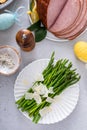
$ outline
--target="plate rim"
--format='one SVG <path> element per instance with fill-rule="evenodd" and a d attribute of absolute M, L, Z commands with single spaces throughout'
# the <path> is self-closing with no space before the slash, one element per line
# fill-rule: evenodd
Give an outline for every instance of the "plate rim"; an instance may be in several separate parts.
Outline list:
<path fill-rule="evenodd" d="M 8 1 L 0 5 L 0 10 L 3 9 L 12 3 L 14 0 L 8 0 Z"/>

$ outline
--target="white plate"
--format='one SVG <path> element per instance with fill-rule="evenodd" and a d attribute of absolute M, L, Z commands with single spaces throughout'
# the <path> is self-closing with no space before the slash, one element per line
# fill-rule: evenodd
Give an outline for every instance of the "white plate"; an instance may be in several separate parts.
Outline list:
<path fill-rule="evenodd" d="M 68 116 L 69 116 L 76 106 L 79 96 L 79 88 L 78 84 L 76 84 L 72 86 L 71 87 L 66 89 L 62 94 L 60 94 L 57 100 L 57 102 L 53 103 L 52 106 L 52 111 L 45 116 L 45 117 L 38 122 L 41 124 L 49 124 L 58 122 L 64 119 Z M 42 60 L 37 60 L 33 62 L 23 69 L 20 73 L 16 80 L 14 88 L 14 93 L 15 99 L 16 101 L 23 96 L 26 91 L 32 86 L 33 82 L 35 82 L 38 75 L 42 73 L 43 69 L 48 65 L 49 60 L 47 59 L 40 59 Z M 26 112 L 22 112 L 23 115 L 27 117 L 27 118 L 31 120 Z"/>
<path fill-rule="evenodd" d="M 0 54 L 5 54 L 5 53 L 10 55 L 13 60 L 14 65 L 15 66 L 11 68 L 4 66 L 4 68 L 1 64 L 0 67 L 0 74 L 3 75 L 9 76 L 9 75 L 13 74 L 17 71 L 19 67 L 21 62 L 21 58 L 19 53 L 14 47 L 7 45 L 3 45 L 5 46 L 0 46 Z M 6 60 L 7 60 L 7 59 L 6 58 Z"/>
<path fill-rule="evenodd" d="M 7 0 L 6 2 L 0 5 L 0 9 L 2 9 L 6 7 L 14 1 L 15 0 Z"/>
<path fill-rule="evenodd" d="M 47 34 L 46 39 L 57 42 L 65 42 L 70 40 L 67 39 L 62 39 L 55 36 L 51 33 L 48 31 L 47 30 Z M 77 38 L 84 34 L 87 30 L 87 28 L 78 36 L 77 37 Z M 30 1 L 32 0 L 29 0 L 28 10 L 30 10 Z M 29 15 L 29 20 L 32 25 L 32 21 L 30 16 Z"/>
<path fill-rule="evenodd" d="M 57 42 L 57 41 L 60 42 L 64 42 L 69 40 L 66 39 L 61 39 L 56 37 L 51 33 L 48 31 L 47 30 L 47 34 L 46 39 Z M 32 0 L 29 0 L 28 10 L 30 10 L 30 1 Z M 32 23 L 31 17 L 29 16 L 30 23 Z"/>

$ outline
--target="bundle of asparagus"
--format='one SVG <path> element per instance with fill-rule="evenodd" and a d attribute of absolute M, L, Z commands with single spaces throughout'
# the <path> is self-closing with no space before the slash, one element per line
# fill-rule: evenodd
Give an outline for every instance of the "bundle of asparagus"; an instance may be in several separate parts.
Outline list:
<path fill-rule="evenodd" d="M 51 88 L 52 86 L 53 90 L 53 93 L 49 93 L 48 96 L 49 97 L 53 99 L 54 99 L 54 97 L 62 93 L 65 89 L 78 82 L 80 78 L 79 74 L 77 72 L 76 74 L 76 69 L 72 69 L 72 63 L 68 61 L 70 60 L 65 59 L 61 59 L 56 62 L 56 64 L 54 64 L 54 52 L 53 52 L 47 67 L 45 69 L 42 73 L 42 74 L 44 78 L 44 80 L 42 81 L 34 81 L 36 82 L 32 85 L 38 84 L 39 85 L 40 83 L 44 85 L 46 85 L 47 89 Z M 46 99 L 48 98 L 41 95 L 40 95 L 42 102 L 38 104 L 35 100 L 34 98 L 26 100 L 25 95 L 22 97 L 17 102 L 16 100 L 16 104 L 17 104 L 19 109 L 21 109 L 21 111 L 24 111 L 28 113 L 29 117 L 31 117 L 33 122 L 35 123 L 39 123 L 38 122 L 41 118 L 40 110 L 41 110 L 46 107 L 49 107 L 51 104 L 51 102 L 48 102 Z M 33 93 L 34 93 L 34 91 L 32 87 L 26 92 Z"/>

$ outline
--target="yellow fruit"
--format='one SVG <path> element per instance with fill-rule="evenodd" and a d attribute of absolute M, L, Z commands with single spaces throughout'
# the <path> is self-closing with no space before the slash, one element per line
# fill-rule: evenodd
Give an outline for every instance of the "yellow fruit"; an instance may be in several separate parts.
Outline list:
<path fill-rule="evenodd" d="M 76 43 L 74 47 L 74 52 L 77 58 L 84 62 L 87 62 L 87 42 L 81 41 L 80 41 Z"/>

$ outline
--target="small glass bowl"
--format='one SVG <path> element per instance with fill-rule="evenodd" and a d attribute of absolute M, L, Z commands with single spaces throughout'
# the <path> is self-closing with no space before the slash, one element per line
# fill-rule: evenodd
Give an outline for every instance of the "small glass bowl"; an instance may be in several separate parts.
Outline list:
<path fill-rule="evenodd" d="M 12 61 L 14 65 L 12 68 L 10 68 L 5 65 L 3 66 L 4 65 L 0 65 L 0 74 L 5 75 L 9 75 L 13 74 L 17 71 L 19 67 L 21 62 L 21 58 L 19 53 L 15 48 L 11 46 L 6 45 L 4 46 L 0 46 L 0 53 L 1 55 L 8 54 L 10 56 L 11 56 Z"/>

